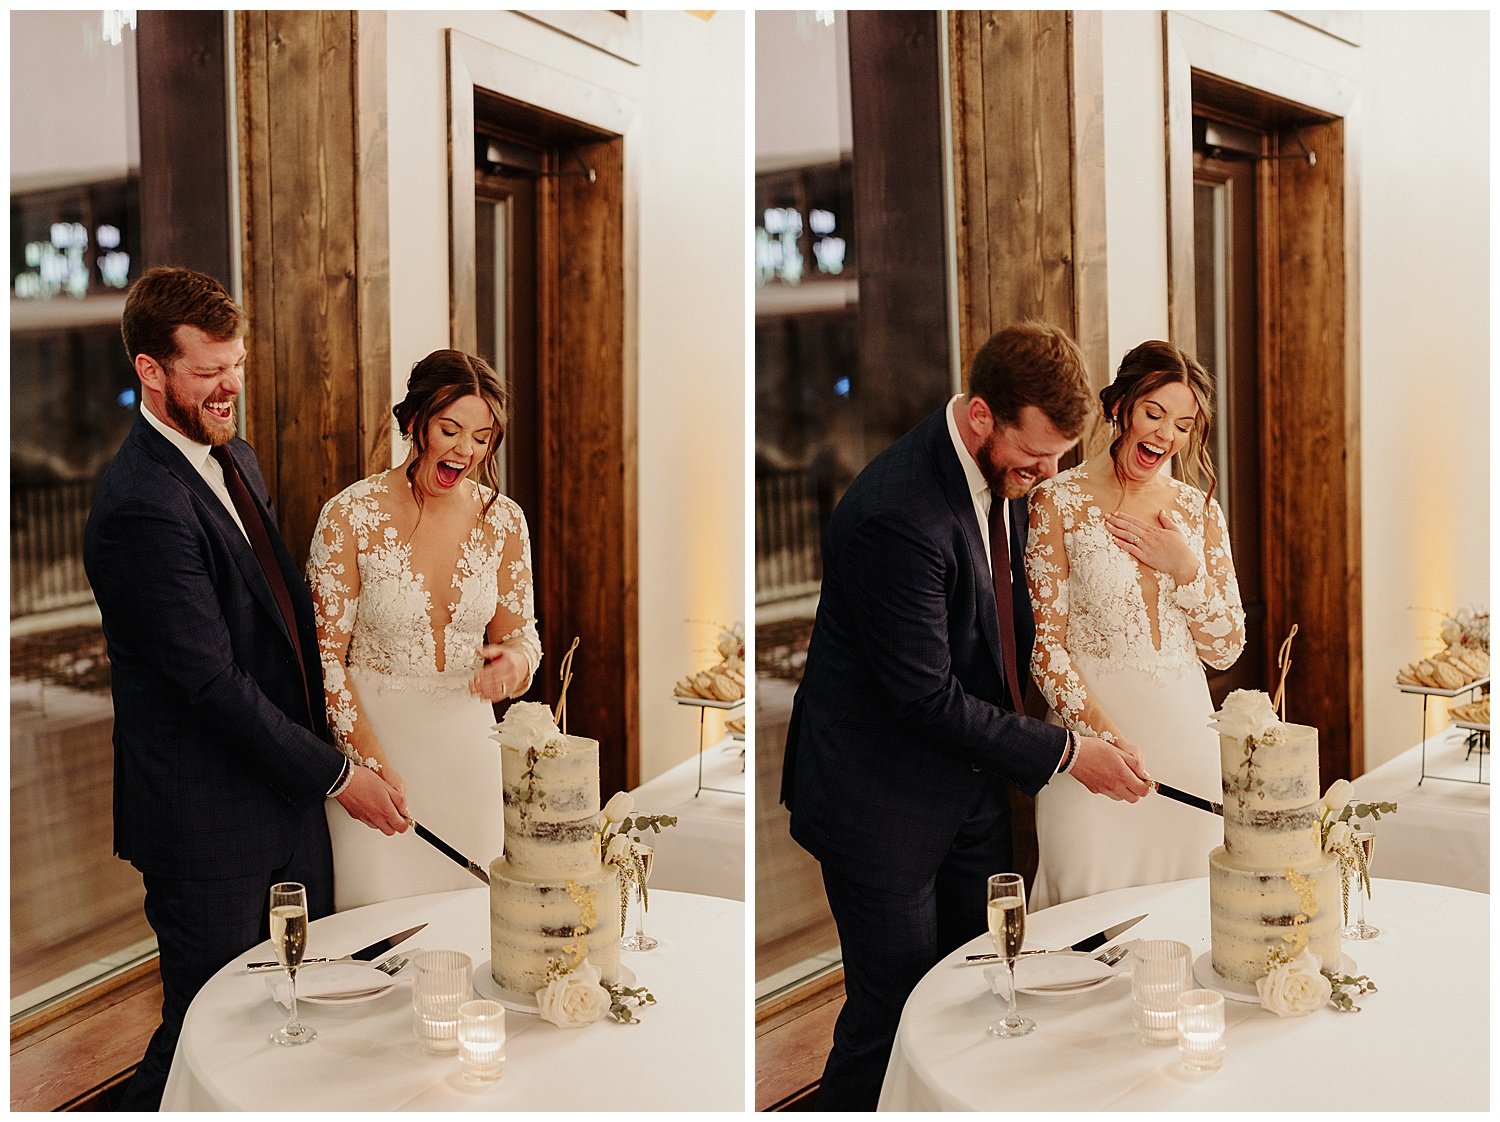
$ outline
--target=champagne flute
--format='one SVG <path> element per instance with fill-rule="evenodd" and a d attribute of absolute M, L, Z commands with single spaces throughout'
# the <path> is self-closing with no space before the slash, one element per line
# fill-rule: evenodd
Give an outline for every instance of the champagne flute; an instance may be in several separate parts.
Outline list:
<path fill-rule="evenodd" d="M 1017 873 L 998 873 L 989 877 L 987 888 L 987 912 L 989 932 L 999 955 L 1006 960 L 1009 976 L 1008 1015 L 988 1026 L 989 1034 L 1000 1037 L 1024 1036 L 1036 1028 L 1033 1021 L 1018 1014 L 1016 1004 L 1015 964 L 1024 940 L 1026 909 L 1024 878 Z"/>
<path fill-rule="evenodd" d="M 655 949 L 660 942 L 644 933 L 644 918 L 647 907 L 646 884 L 650 874 L 654 857 L 652 848 L 637 842 L 632 848 L 639 865 L 633 878 L 634 890 L 638 905 L 636 929 L 634 933 L 621 939 L 622 949 L 644 951 Z"/>
<path fill-rule="evenodd" d="M 1342 937 L 1353 940 L 1368 940 L 1376 938 L 1381 934 L 1380 929 L 1367 923 L 1365 919 L 1365 902 L 1368 887 L 1367 883 L 1368 873 L 1372 859 L 1375 833 L 1366 831 L 1356 831 L 1352 838 L 1353 843 L 1359 845 L 1363 858 L 1363 871 L 1356 871 L 1355 877 L 1359 898 L 1359 916 L 1357 922 L 1342 929 Z"/>
<path fill-rule="evenodd" d="M 288 972 L 290 993 L 288 1022 L 269 1036 L 271 1043 L 283 1045 L 301 1045 L 316 1038 L 316 1029 L 298 1022 L 296 991 L 296 974 L 305 953 L 308 929 L 307 899 L 305 886 L 294 881 L 274 884 L 270 890 L 270 937 L 275 957 Z"/>

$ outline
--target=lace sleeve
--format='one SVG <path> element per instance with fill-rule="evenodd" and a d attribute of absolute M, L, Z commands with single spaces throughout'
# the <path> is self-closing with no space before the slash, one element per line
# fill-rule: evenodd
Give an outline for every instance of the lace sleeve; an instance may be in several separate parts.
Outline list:
<path fill-rule="evenodd" d="M 354 629 L 361 585 L 357 559 L 357 542 L 349 511 L 354 502 L 341 496 L 329 501 L 320 515 L 309 550 L 307 577 L 313 602 L 323 678 L 328 725 L 338 748 L 358 763 L 366 762 L 356 745 L 366 745 L 366 726 L 346 670 L 347 656 Z"/>
<path fill-rule="evenodd" d="M 1184 612 L 1200 658 L 1216 669 L 1228 669 L 1238 659 L 1245 645 L 1245 615 L 1232 559 L 1226 523 L 1218 503 L 1210 498 L 1205 503 L 1203 535 L 1205 555 L 1194 580 L 1173 590 L 1173 600 Z"/>
<path fill-rule="evenodd" d="M 514 692 L 518 696 L 528 688 L 543 656 L 534 613 L 533 581 L 528 528 L 523 513 L 515 503 L 503 497 L 496 501 L 492 514 L 497 521 L 497 546 L 500 556 L 497 579 L 497 609 L 486 631 L 489 641 L 511 649 L 524 659 L 528 667 L 527 682 Z"/>
<path fill-rule="evenodd" d="M 1086 683 L 1074 665 L 1065 644 L 1068 611 L 1070 567 L 1064 538 L 1063 512 L 1054 498 L 1055 487 L 1033 492 L 1029 504 L 1029 530 L 1024 563 L 1037 627 L 1030 669 L 1048 704 L 1068 728 L 1083 735 L 1099 736 L 1112 742 L 1119 736 L 1118 730 L 1092 697 Z"/>

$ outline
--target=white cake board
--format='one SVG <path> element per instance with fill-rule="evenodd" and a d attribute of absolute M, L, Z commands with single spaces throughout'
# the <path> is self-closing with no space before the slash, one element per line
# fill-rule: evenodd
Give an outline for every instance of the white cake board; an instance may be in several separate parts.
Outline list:
<path fill-rule="evenodd" d="M 475 970 L 473 982 L 474 989 L 483 997 L 497 1001 L 508 1010 L 533 1015 L 540 1015 L 535 993 L 527 994 L 501 988 L 492 976 L 490 960 L 484 960 Z M 637 979 L 634 972 L 622 963 L 619 969 L 619 984 L 633 987 Z"/>
<path fill-rule="evenodd" d="M 1213 989 L 1221 993 L 1229 1000 L 1251 1004 L 1260 1004 L 1260 997 L 1255 985 L 1235 982 L 1222 978 L 1212 966 L 1211 950 L 1203 953 L 1194 962 L 1193 977 L 1202 987 Z M 1346 954 L 1342 954 L 1338 972 L 1345 974 L 1353 974 L 1357 964 Z"/>

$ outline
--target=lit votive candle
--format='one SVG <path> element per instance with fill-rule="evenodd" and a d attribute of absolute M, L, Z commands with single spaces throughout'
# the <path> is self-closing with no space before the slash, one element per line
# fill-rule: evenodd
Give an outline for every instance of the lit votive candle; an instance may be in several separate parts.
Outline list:
<path fill-rule="evenodd" d="M 465 1081 L 477 1083 L 491 1082 L 500 1078 L 504 1066 L 506 1033 L 504 1007 L 497 1002 L 489 1000 L 472 1000 L 459 1006 L 458 1039 L 461 1070 Z"/>
<path fill-rule="evenodd" d="M 1225 1011 L 1223 994 L 1209 989 L 1193 989 L 1182 993 L 1178 999 L 1178 1022 L 1177 1026 L 1179 1050 L 1184 1067 L 1190 1071 L 1214 1071 L 1221 1067 L 1225 1050 Z"/>

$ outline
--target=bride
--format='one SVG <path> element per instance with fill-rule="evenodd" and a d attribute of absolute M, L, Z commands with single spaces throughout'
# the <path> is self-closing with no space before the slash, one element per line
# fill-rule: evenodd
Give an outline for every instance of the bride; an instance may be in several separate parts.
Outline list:
<path fill-rule="evenodd" d="M 398 793 L 397 806 L 472 860 L 484 865 L 502 852 L 500 753 L 488 736 L 494 719 L 491 703 L 525 693 L 542 656 L 534 618 L 528 530 L 520 507 L 493 488 L 494 459 L 507 425 L 507 395 L 486 361 L 454 350 L 438 350 L 416 364 L 394 416 L 411 449 L 401 465 L 354 483 L 325 505 L 312 540 L 307 572 L 315 607 L 329 724 L 339 747 L 357 763 L 376 769 Z M 410 832 L 388 839 L 330 803 L 328 813 L 335 868 L 335 908 L 340 910 L 391 898 L 476 885 L 474 879 Z"/>
<path fill-rule="evenodd" d="M 1223 670 L 1233 664 L 1244 646 L 1244 616 L 1223 513 L 1212 497 L 1215 479 L 1206 445 L 1213 385 L 1200 363 L 1167 342 L 1149 340 L 1127 353 L 1112 384 L 1100 392 L 1103 408 L 1116 436 L 1108 451 L 1039 485 L 1030 499 L 1030 530 L 1025 560 L 1038 630 L 1030 668 L 1057 720 L 1072 731 L 1138 744 L 1152 775 L 1180 789 L 1212 797 L 1221 787 L 1217 736 L 1207 724 L 1213 710 L 1202 662 Z M 1099 800 L 1068 775 L 1059 775 L 1038 793 L 1035 809 L 1040 861 L 1030 904 L 1036 909 L 1114 888 L 1206 875 L 1208 853 L 1222 841 L 1222 823 L 1213 816 L 1158 796 L 1130 804 Z M 1207 491 L 1172 478 L 1167 463 L 1181 453 Z"/>

